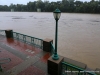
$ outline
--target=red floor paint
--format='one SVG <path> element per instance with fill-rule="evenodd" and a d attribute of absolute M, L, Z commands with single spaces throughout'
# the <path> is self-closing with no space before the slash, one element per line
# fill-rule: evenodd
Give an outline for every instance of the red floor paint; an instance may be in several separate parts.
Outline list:
<path fill-rule="evenodd" d="M 45 72 L 41 70 L 34 66 L 31 66 L 29 67 L 23 71 L 16 75 L 45 75 Z"/>
<path fill-rule="evenodd" d="M 48 58 L 51 56 L 50 53 L 46 53 L 40 60 L 46 63 L 47 63 Z"/>
<path fill-rule="evenodd" d="M 16 49 L 17 50 L 21 51 L 26 54 L 30 56 L 33 56 L 38 53 L 42 51 L 40 50 L 42 49 L 36 48 L 35 47 L 24 43 L 20 41 L 14 40 L 16 39 L 8 38 L 10 39 L 5 39 L 4 38 L 3 43 L 10 46 L 11 47 Z M 33 54 L 29 52 L 26 51 L 27 49 L 33 51 L 35 52 Z"/>
<path fill-rule="evenodd" d="M 1 53 L 0 51 L 0 58 L 10 58 L 11 60 L 9 63 L 3 64 L 2 65 L 3 70 L 7 71 L 8 70 L 19 64 L 23 62 L 23 60 L 9 52 L 1 48 L 0 49 Z"/>

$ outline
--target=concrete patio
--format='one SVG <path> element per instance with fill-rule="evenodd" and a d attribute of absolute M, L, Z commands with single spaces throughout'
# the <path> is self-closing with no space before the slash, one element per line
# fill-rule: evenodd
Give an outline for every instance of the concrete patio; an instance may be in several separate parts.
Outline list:
<path fill-rule="evenodd" d="M 24 43 L 10 38 L 11 39 L 6 39 L 6 37 L 1 35 L 0 36 L 0 58 L 9 58 L 12 60 L 8 63 L 4 64 L 2 64 L 2 67 L 3 71 L 1 73 L 0 71 L 0 75 L 48 75 L 47 72 L 47 60 L 50 56 L 50 53 L 46 52 L 45 52 L 42 50 L 33 46 L 29 45 Z"/>

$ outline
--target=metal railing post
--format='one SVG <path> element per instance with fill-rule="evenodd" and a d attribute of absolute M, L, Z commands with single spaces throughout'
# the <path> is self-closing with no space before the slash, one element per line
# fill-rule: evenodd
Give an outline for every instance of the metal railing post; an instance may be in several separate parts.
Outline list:
<path fill-rule="evenodd" d="M 43 40 L 38 38 L 33 37 L 26 35 L 15 32 L 13 32 L 13 37 L 18 40 L 20 40 L 26 43 L 28 43 L 37 47 L 38 47 L 42 49 L 43 44 Z"/>

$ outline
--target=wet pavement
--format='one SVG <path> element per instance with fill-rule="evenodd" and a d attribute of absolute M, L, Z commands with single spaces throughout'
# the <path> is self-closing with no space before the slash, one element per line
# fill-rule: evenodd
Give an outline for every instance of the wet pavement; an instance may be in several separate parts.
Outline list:
<path fill-rule="evenodd" d="M 0 75 L 48 75 L 47 72 L 47 60 L 50 56 L 50 53 L 46 52 L 44 52 L 44 51 L 40 49 L 35 47 L 28 44 L 26 44 L 20 41 L 13 39 L 9 38 L 11 39 L 6 39 L 6 37 L 1 35 L 0 36 L 0 59 L 5 58 L 9 58 L 12 60 L 8 63 L 4 64 L 2 64 L 2 68 L 3 70 L 4 71 L 0 72 Z"/>

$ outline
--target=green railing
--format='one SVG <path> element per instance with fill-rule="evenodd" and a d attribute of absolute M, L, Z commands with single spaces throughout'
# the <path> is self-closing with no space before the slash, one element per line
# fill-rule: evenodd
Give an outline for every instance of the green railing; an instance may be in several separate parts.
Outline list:
<path fill-rule="evenodd" d="M 52 42 L 51 43 L 51 54 L 54 54 L 55 49 Z"/>
<path fill-rule="evenodd" d="M 27 43 L 31 45 L 35 45 L 33 46 L 43 49 L 43 40 L 35 37 L 33 37 L 19 33 L 15 32 L 13 32 L 13 38 L 21 41 L 25 43 Z M 5 36 L 5 30 L 0 30 L 0 35 L 1 35 Z"/>
<path fill-rule="evenodd" d="M 61 75 L 96 75 L 98 74 L 94 74 L 96 73 L 92 71 L 86 71 L 83 69 L 76 66 L 70 64 L 66 62 L 62 62 L 62 70 Z"/>
<path fill-rule="evenodd" d="M 42 49 L 43 49 L 43 40 L 38 38 L 33 37 L 26 35 L 15 32 L 13 32 L 13 38 L 21 41 L 25 43 L 27 43 L 31 45 L 35 45 L 33 46 L 38 47 Z"/>
<path fill-rule="evenodd" d="M 4 35 L 5 37 L 5 30 L 0 30 L 0 35 Z"/>

